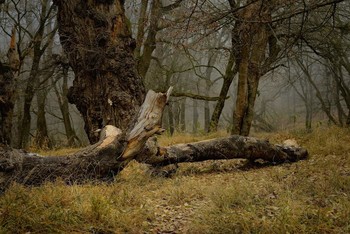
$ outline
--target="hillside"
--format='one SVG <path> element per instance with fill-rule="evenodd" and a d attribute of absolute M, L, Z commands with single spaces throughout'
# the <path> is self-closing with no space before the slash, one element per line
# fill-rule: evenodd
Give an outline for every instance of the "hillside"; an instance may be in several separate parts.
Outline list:
<path fill-rule="evenodd" d="M 292 138 L 296 139 L 300 145 L 309 150 L 310 159 L 296 163 L 273 166 L 269 165 L 246 165 L 243 160 L 220 161 L 188 164 L 181 164 L 176 174 L 170 178 L 163 178 L 151 176 L 146 166 L 133 162 L 110 184 L 93 183 L 68 186 L 59 181 L 34 188 L 29 188 L 15 184 L 0 197 L 0 233 L 184 233 L 350 233 L 350 130 L 335 128 L 317 128 L 311 134 L 300 131 L 265 134 L 257 134 L 258 137 L 266 138 L 275 143 Z M 163 137 L 158 140 L 164 145 L 201 139 L 221 135 L 217 134 L 212 136 L 198 137 L 189 136 Z M 61 150 L 62 155 L 66 152 Z"/>

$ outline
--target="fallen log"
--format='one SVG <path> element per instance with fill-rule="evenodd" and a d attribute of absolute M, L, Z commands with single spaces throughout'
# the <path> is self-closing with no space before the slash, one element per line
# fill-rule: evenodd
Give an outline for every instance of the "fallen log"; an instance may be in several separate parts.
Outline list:
<path fill-rule="evenodd" d="M 162 113 L 170 95 L 171 89 L 166 94 L 149 91 L 136 119 L 135 123 L 129 132 L 125 133 L 113 126 L 108 125 L 102 130 L 99 142 L 71 155 L 63 156 L 42 156 L 0 145 L 0 189 L 4 190 L 13 182 L 29 185 L 39 185 L 46 181 L 52 181 L 60 178 L 68 183 L 79 183 L 89 180 L 112 180 L 113 176 L 123 169 L 128 162 L 132 159 L 158 167 L 181 162 L 193 162 L 209 160 L 242 158 L 253 161 L 257 159 L 278 163 L 289 161 L 296 161 L 307 157 L 307 150 L 298 147 L 277 145 L 273 145 L 266 141 L 250 137 L 232 136 L 187 144 L 180 144 L 167 147 L 159 147 L 153 134 L 160 134 L 163 130 L 161 126 Z"/>
<path fill-rule="evenodd" d="M 63 156 L 42 156 L 21 150 L 16 150 L 4 145 L 0 145 L 0 190 L 3 190 L 13 182 L 29 185 L 39 185 L 46 181 L 51 181 L 60 178 L 68 183 L 80 183 L 89 180 L 108 180 L 112 179 L 114 175 L 123 169 L 125 165 L 137 155 L 137 152 L 142 150 L 148 138 L 162 131 L 161 126 L 162 113 L 171 92 L 171 87 L 167 93 L 156 93 L 150 90 L 147 94 L 144 102 L 140 109 L 134 125 L 128 133 L 124 133 L 119 129 L 108 124 L 101 132 L 99 142 L 71 155 Z"/>
<path fill-rule="evenodd" d="M 171 164 L 186 162 L 197 162 L 209 160 L 234 159 L 246 159 L 253 162 L 259 159 L 276 164 L 286 162 L 293 162 L 307 158 L 308 154 L 307 150 L 299 147 L 283 145 L 275 145 L 271 144 L 266 140 L 261 140 L 251 137 L 247 137 L 236 135 L 208 140 L 192 143 L 174 145 L 167 147 L 158 147 L 155 139 L 150 139 L 144 152 L 136 158 L 137 161 L 149 164 L 153 166 L 165 166 Z"/>

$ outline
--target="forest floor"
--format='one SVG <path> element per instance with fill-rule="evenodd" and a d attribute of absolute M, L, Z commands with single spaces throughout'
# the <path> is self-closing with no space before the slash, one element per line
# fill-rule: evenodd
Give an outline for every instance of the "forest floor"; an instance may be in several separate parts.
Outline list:
<path fill-rule="evenodd" d="M 244 160 L 216 161 L 180 164 L 177 173 L 169 179 L 151 176 L 146 166 L 133 162 L 115 178 L 113 183 L 94 183 L 67 186 L 62 182 L 48 183 L 40 187 L 30 188 L 15 184 L 0 197 L 0 233 L 350 233 L 350 129 L 345 129 L 320 127 L 309 133 L 297 131 L 255 135 L 261 138 L 266 138 L 275 143 L 280 143 L 287 139 L 293 138 L 310 153 L 310 158 L 301 162 L 276 165 L 247 165 Z M 162 145 L 199 140 L 220 135 L 216 135 L 196 137 L 187 135 L 181 135 L 171 138 L 164 136 L 159 139 Z M 64 154 L 71 150 L 60 150 L 57 154 Z"/>

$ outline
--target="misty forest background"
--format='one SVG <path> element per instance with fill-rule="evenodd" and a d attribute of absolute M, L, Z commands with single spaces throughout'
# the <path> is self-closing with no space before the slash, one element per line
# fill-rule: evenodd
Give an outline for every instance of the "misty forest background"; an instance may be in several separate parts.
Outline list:
<path fill-rule="evenodd" d="M 128 0 L 124 3 L 129 26 L 136 44 L 134 53 L 137 63 L 138 73 L 143 77 L 146 88 L 165 92 L 169 86 L 174 86 L 173 94 L 163 116 L 163 126 L 171 136 L 177 132 L 199 134 L 219 130 L 237 133 L 234 128 L 234 115 L 237 111 L 237 97 L 239 93 L 239 79 L 240 69 L 238 59 L 245 59 L 236 55 L 238 40 L 249 39 L 254 40 L 254 34 L 261 38 L 259 31 L 250 30 L 245 37 L 237 34 L 237 27 L 244 19 L 253 20 L 256 15 L 245 16 L 239 14 L 237 9 L 246 5 L 244 1 L 213 0 L 209 1 Z M 263 59 L 257 62 L 260 71 L 257 77 L 259 84 L 253 109 L 252 132 L 268 132 L 296 128 L 302 128 L 311 131 L 314 127 L 322 125 L 334 125 L 345 127 L 350 125 L 350 1 L 310 1 L 309 5 L 300 2 L 293 4 L 281 1 L 272 13 L 272 20 L 268 30 L 267 46 L 262 55 Z M 57 9 L 51 0 L 8 0 L 0 5 L 0 55 L 2 62 L 6 62 L 6 54 L 10 46 L 11 33 L 15 28 L 16 44 L 20 60 L 20 68 L 15 77 L 15 102 L 11 141 L 12 146 L 18 148 L 34 147 L 39 148 L 73 147 L 87 145 L 89 141 L 84 130 L 84 121 L 75 106 L 69 103 L 67 95 L 74 78 L 69 62 L 61 47 L 56 16 Z M 259 50 L 259 44 L 252 43 L 249 54 Z M 250 63 L 249 68 L 254 67 L 254 58 L 248 56 Z M 249 135 L 249 129 L 245 132 L 237 132 L 245 135 Z M 260 27 L 258 18 L 255 26 Z"/>

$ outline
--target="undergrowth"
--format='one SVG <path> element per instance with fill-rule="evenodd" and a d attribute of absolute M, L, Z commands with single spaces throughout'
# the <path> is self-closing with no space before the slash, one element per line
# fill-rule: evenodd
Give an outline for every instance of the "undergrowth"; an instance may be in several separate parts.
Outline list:
<path fill-rule="evenodd" d="M 59 181 L 32 188 L 14 184 L 0 197 L 0 233 L 160 233 L 168 231 L 183 233 L 350 233 L 350 130 L 333 127 L 331 128 L 318 128 L 310 133 L 299 131 L 264 134 L 254 134 L 260 138 L 268 139 L 273 143 L 280 143 L 287 139 L 293 138 L 310 152 L 310 159 L 296 163 L 261 167 L 257 166 L 245 167 L 242 160 L 220 161 L 185 164 L 181 164 L 177 173 L 171 178 L 162 178 L 152 176 L 147 166 L 132 162 L 115 179 L 113 183 L 74 185 L 68 186 Z M 209 137 L 201 136 L 179 135 L 173 138 L 163 136 L 158 141 L 163 145 L 204 139 Z M 180 220 L 167 219 L 167 212 L 172 209 L 176 211 Z M 167 223 L 188 219 L 173 229 L 169 231 Z M 226 133 L 218 133 L 210 137 L 222 136 Z M 63 152 L 75 152 L 70 149 Z M 56 152 L 49 152 L 53 156 Z"/>

